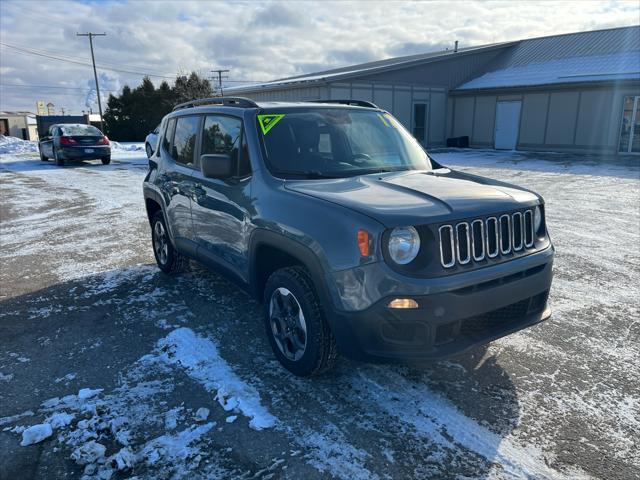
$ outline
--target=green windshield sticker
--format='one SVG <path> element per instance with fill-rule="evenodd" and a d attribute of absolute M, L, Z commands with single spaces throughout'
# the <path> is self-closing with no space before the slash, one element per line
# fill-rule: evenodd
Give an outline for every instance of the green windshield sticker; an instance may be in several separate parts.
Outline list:
<path fill-rule="evenodd" d="M 263 135 L 265 135 L 286 115 L 282 114 L 263 114 L 257 116 Z"/>
<path fill-rule="evenodd" d="M 380 114 L 378 114 L 378 116 L 381 120 L 382 122 L 385 126 L 389 127 L 391 126 L 389 122 L 386 120 L 384 115 Z"/>

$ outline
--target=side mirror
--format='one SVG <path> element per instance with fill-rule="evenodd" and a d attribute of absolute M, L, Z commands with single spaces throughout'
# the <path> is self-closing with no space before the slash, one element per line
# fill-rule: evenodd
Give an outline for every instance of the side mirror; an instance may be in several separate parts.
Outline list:
<path fill-rule="evenodd" d="M 226 154 L 205 154 L 200 157 L 201 170 L 205 178 L 228 178 L 233 176 L 233 163 L 231 157 Z"/>

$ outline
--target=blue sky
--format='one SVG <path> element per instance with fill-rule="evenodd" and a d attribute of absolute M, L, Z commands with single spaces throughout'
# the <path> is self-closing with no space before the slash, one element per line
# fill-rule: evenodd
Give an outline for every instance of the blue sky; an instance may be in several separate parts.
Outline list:
<path fill-rule="evenodd" d="M 640 14 L 639 1 L 568 1 L 406 2 L 398 1 L 314 2 L 300 1 L 278 2 L 203 1 L 199 2 L 93 1 L 22 1 L 3 0 L 0 4 L 0 58 L 0 110 L 34 110 L 36 100 L 50 101 L 72 113 L 87 109 L 85 101 L 93 79 L 87 38 L 76 37 L 76 32 L 105 32 L 108 36 L 95 39 L 96 62 L 100 65 L 100 87 L 107 92 L 116 92 L 125 84 L 136 86 L 147 72 L 155 83 L 173 78 L 179 72 L 197 71 L 206 76 L 214 68 L 230 68 L 229 86 L 244 81 L 262 81 L 383 58 L 439 50 L 452 46 L 457 39 L 462 47 L 540 36 L 637 24 Z"/>

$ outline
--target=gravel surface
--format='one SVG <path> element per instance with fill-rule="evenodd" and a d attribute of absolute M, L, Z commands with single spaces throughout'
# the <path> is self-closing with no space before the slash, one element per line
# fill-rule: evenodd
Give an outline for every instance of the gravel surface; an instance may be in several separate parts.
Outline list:
<path fill-rule="evenodd" d="M 640 479 L 640 175 L 637 167 L 590 157 L 447 150 L 434 155 L 442 164 L 530 187 L 546 197 L 549 229 L 557 250 L 551 303 L 554 313 L 549 321 L 456 358 L 435 364 L 398 366 L 360 364 L 342 359 L 334 373 L 312 380 L 293 378 L 275 362 L 263 332 L 260 306 L 223 278 L 192 264 L 188 272 L 172 278 L 159 272 L 154 264 L 140 186 L 148 163 L 138 146 L 120 145 L 108 167 L 94 161 L 62 168 L 39 160 L 28 145 L 6 146 L 0 155 L 0 479 L 45 478 L 286 478 L 573 478 Z"/>

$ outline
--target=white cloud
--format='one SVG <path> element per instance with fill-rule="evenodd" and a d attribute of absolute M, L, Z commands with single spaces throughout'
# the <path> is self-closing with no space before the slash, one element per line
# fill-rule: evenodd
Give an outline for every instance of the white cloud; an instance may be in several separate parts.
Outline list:
<path fill-rule="evenodd" d="M 75 1 L 45 2 L 23 2 L 3 0 L 0 4 L 0 37 L 2 42 L 90 62 L 87 37 L 77 37 L 76 32 L 106 32 L 107 36 L 94 39 L 97 63 L 110 67 L 169 76 L 192 70 L 208 75 L 213 67 L 231 68 L 230 80 L 267 80 L 370 60 L 443 49 L 459 39 L 461 47 L 576 31 L 630 25 L 638 22 L 640 11 L 637 1 L 605 2 L 579 1 L 555 2 L 366 2 L 164 2 L 122 1 L 88 2 Z M 77 114 L 83 108 L 93 73 L 90 66 L 76 65 L 31 55 L 2 47 L 0 58 L 0 109 L 34 109 L 36 100 L 50 101 Z M 109 78 L 100 86 L 107 93 L 126 84 L 136 86 L 142 75 L 101 70 Z M 32 85 L 45 85 L 65 88 L 36 87 Z M 152 77 L 156 84 L 162 78 Z"/>

